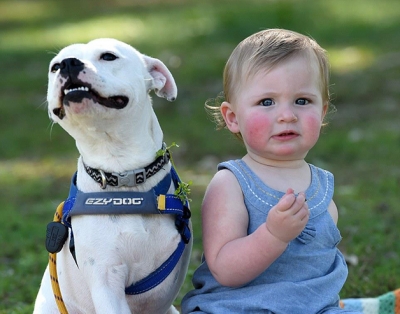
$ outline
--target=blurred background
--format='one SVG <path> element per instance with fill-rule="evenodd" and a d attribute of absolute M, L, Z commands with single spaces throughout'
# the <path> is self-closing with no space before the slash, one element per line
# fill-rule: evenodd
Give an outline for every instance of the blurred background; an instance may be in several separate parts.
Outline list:
<path fill-rule="evenodd" d="M 400 287 L 400 207 L 399 203 L 400 165 L 400 0 L 332 0 L 256 0 L 238 1 L 218 0 L 71 0 L 67 1 L 35 0 L 0 0 L 0 313 L 32 313 L 33 303 L 48 259 L 44 244 L 47 223 L 52 220 L 56 206 L 67 197 L 70 178 L 75 170 L 78 154 L 73 140 L 59 126 L 50 124 L 46 109 L 47 70 L 49 61 L 60 49 L 71 43 L 84 42 L 100 37 L 113 37 L 131 44 L 143 53 L 160 59 L 170 68 L 178 87 L 178 98 L 173 104 L 154 96 L 154 107 L 164 131 L 166 144 L 177 143 L 180 148 L 172 148 L 172 154 L 183 181 L 192 181 L 191 193 L 195 240 L 189 274 L 176 304 L 191 287 L 191 275 L 199 263 L 202 251 L 200 216 L 200 204 L 206 187 L 220 161 L 244 155 L 244 147 L 226 131 L 217 131 L 203 109 L 205 101 L 218 95 L 222 90 L 222 73 L 225 62 L 236 45 L 250 34 L 266 28 L 286 28 L 312 36 L 328 51 L 332 68 L 331 83 L 332 101 L 336 109 L 316 146 L 306 160 L 335 174 L 335 199 L 340 215 L 338 225 L 343 237 L 340 248 L 349 258 L 349 277 L 340 297 L 372 297 Z"/>

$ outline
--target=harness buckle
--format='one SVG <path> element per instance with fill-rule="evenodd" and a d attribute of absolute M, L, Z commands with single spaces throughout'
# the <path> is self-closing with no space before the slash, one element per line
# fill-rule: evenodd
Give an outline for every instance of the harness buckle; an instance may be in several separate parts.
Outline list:
<path fill-rule="evenodd" d="M 139 169 L 133 170 L 123 173 L 113 173 L 118 179 L 118 183 L 117 187 L 123 186 L 127 186 L 132 187 L 145 182 L 146 180 L 146 170 L 143 168 Z"/>

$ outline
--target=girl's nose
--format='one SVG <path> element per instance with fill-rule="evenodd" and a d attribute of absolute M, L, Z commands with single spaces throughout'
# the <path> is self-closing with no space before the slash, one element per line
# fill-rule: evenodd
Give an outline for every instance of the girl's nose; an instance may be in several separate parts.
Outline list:
<path fill-rule="evenodd" d="M 281 107 L 281 111 L 280 109 L 278 119 L 279 122 L 292 123 L 298 121 L 298 118 L 293 110 L 294 109 L 289 106 L 284 105 Z"/>

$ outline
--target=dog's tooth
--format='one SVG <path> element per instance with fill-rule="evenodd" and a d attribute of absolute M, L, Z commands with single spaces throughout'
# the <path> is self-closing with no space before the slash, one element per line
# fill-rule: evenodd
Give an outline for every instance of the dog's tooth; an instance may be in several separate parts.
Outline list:
<path fill-rule="evenodd" d="M 71 92 L 76 91 L 87 91 L 88 93 L 89 89 L 88 87 L 81 86 L 79 87 L 78 87 L 70 89 L 66 89 L 64 90 L 64 94 L 66 95 Z"/>

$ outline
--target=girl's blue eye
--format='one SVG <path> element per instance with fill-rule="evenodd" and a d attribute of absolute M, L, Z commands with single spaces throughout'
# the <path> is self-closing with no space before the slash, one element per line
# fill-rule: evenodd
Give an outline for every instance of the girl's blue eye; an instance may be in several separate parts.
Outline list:
<path fill-rule="evenodd" d="M 268 107 L 268 106 L 272 106 L 274 103 L 272 99 L 268 98 L 269 99 L 265 99 L 261 100 L 260 105 Z"/>
<path fill-rule="evenodd" d="M 310 102 L 306 99 L 304 98 L 300 98 L 298 99 L 294 102 L 298 105 L 303 105 L 301 106 L 306 105 Z"/>

